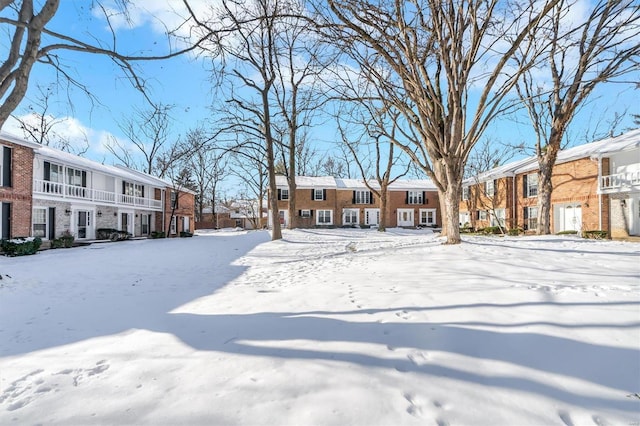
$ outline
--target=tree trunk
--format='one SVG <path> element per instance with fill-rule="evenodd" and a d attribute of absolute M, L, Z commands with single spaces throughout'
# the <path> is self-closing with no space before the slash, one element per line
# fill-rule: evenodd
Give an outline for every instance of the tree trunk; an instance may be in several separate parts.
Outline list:
<path fill-rule="evenodd" d="M 553 187 L 551 178 L 553 170 L 560 148 L 562 136 L 564 133 L 564 128 L 554 125 L 554 129 L 552 129 L 549 139 L 544 151 L 538 150 L 538 163 L 539 167 L 538 180 L 538 200 L 537 235 L 547 235 L 551 233 L 550 218 L 551 220 L 551 198 Z"/>
<path fill-rule="evenodd" d="M 387 197 L 388 185 L 381 185 L 380 194 L 379 206 L 380 212 L 380 218 L 378 226 L 378 232 L 386 232 L 387 210 L 387 206 L 388 202 Z"/>
<path fill-rule="evenodd" d="M 461 188 L 459 184 L 450 183 L 445 192 L 438 190 L 439 197 L 442 214 L 442 234 L 447 237 L 446 244 L 459 244 L 461 241 L 459 229 L 459 214 L 460 192 Z"/>
<path fill-rule="evenodd" d="M 439 182 L 445 182 L 447 186 L 443 189 L 439 187 L 438 190 L 439 199 L 442 215 L 442 235 L 447 237 L 446 244 L 457 244 L 461 243 L 459 221 L 459 205 L 461 200 L 462 186 L 462 170 L 463 166 L 452 162 L 441 162 L 434 167 L 434 173 Z"/>
<path fill-rule="evenodd" d="M 289 151 L 289 167 L 288 171 L 289 197 L 289 219 L 288 228 L 293 229 L 297 228 L 296 192 L 297 185 L 295 180 L 297 171 L 295 153 L 296 155 L 295 137 L 295 133 L 290 130 Z"/>

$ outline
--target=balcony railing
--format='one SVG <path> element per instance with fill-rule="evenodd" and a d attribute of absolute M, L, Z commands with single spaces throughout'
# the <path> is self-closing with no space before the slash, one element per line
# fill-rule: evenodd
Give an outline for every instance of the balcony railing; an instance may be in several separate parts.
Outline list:
<path fill-rule="evenodd" d="M 67 199 L 79 199 L 94 202 L 100 204 L 108 204 L 132 206 L 143 208 L 158 209 L 162 209 L 162 201 L 158 200 L 139 197 L 107 191 L 82 187 L 60 183 L 34 179 L 34 193 L 57 196 Z"/>
<path fill-rule="evenodd" d="M 619 190 L 626 190 L 640 186 L 640 171 L 634 171 L 632 172 L 627 172 L 604 176 L 600 177 L 600 191 L 613 192 Z"/>

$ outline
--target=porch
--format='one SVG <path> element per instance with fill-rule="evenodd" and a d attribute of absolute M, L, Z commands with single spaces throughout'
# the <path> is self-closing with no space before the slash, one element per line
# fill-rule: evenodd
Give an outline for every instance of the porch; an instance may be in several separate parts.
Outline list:
<path fill-rule="evenodd" d="M 640 171 L 630 171 L 611 175 L 601 176 L 599 182 L 599 193 L 604 194 L 608 194 L 633 190 L 640 190 Z"/>
<path fill-rule="evenodd" d="M 33 193 L 55 197 L 68 200 L 80 200 L 93 202 L 99 204 L 110 204 L 120 206 L 132 206 L 140 208 L 147 208 L 153 210 L 162 210 L 162 200 L 159 200 L 117 193 L 115 192 L 95 189 L 44 180 L 33 179 Z"/>

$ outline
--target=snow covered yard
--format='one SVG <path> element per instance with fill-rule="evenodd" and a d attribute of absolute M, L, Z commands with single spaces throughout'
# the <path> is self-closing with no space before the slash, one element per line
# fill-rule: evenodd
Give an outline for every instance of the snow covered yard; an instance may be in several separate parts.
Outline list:
<path fill-rule="evenodd" d="M 42 252 L 30 257 L 0 258 L 0 400 L 0 424 L 271 425 L 625 425 L 640 423 L 640 334 L 640 244 L 549 236 L 512 238 L 466 237 L 464 245 L 444 247 L 430 231 L 391 230 L 385 235 L 372 230 L 285 230 L 283 241 L 270 242 L 267 232 L 213 232 L 186 239 L 132 241 Z"/>

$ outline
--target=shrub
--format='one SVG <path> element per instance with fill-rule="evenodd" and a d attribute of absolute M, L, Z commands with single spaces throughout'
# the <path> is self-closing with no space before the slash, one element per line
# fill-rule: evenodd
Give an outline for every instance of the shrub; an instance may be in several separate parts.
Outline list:
<path fill-rule="evenodd" d="M 73 244 L 75 240 L 75 236 L 69 231 L 67 230 L 62 233 L 60 237 L 55 239 L 51 241 L 50 246 L 52 249 L 59 248 L 69 248 L 73 247 Z"/>
<path fill-rule="evenodd" d="M 31 255 L 36 253 L 43 242 L 39 237 L 19 237 L 8 240 L 3 240 L 0 242 L 0 246 L 4 255 L 9 256 L 16 256 Z"/>
<path fill-rule="evenodd" d="M 509 229 L 507 233 L 508 233 L 509 236 L 517 236 L 523 233 L 524 231 L 523 229 L 519 228 L 511 228 L 513 229 Z"/>
<path fill-rule="evenodd" d="M 502 234 L 502 232 L 499 226 L 491 226 L 483 229 L 482 232 L 485 234 Z"/>
<path fill-rule="evenodd" d="M 473 228 L 469 227 L 463 227 L 461 228 L 460 229 L 460 233 L 471 233 L 473 232 Z"/>
<path fill-rule="evenodd" d="M 556 234 L 557 235 L 576 235 L 577 233 L 577 231 L 575 230 L 564 230 L 566 231 L 561 231 Z"/>
<path fill-rule="evenodd" d="M 161 238 L 165 238 L 166 236 L 164 232 L 160 231 L 154 231 L 152 232 L 151 233 L 151 238 L 156 239 Z"/>
<path fill-rule="evenodd" d="M 607 231 L 603 230 L 591 230 L 587 231 L 583 231 L 582 236 L 584 237 L 582 238 L 595 239 L 606 239 L 608 235 Z"/>
<path fill-rule="evenodd" d="M 193 235 L 193 233 L 185 231 L 181 231 L 180 233 L 180 237 L 192 237 Z"/>

